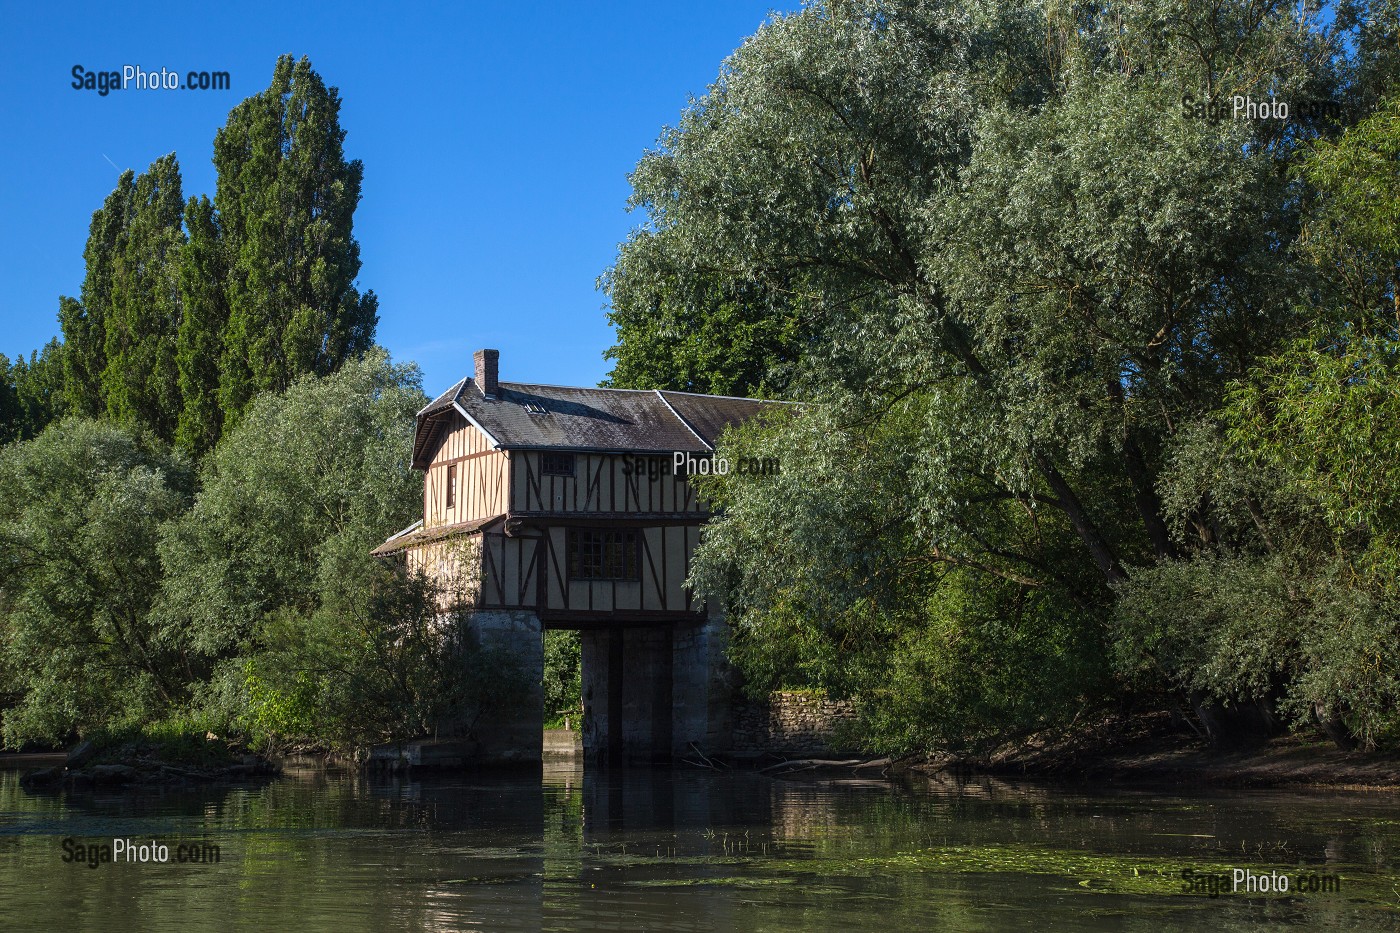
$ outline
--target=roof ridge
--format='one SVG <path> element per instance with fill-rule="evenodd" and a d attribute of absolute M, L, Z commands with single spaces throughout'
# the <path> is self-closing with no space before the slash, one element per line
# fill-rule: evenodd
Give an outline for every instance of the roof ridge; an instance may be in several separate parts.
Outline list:
<path fill-rule="evenodd" d="M 658 393 L 708 399 L 719 399 L 739 401 L 749 401 L 767 404 L 796 404 L 786 400 L 726 395 L 657 388 L 647 389 L 634 389 L 605 386 L 575 386 L 547 383 L 500 380 L 497 384 L 503 387 L 517 387 L 524 386 L 551 389 L 559 389 L 594 392 L 594 391 L 641 394 L 653 394 Z M 456 382 L 426 406 L 424 410 L 443 401 L 449 392 L 453 393 L 453 400 L 457 399 L 466 385 L 475 382 L 469 374 Z"/>
<path fill-rule="evenodd" d="M 656 395 L 663 403 L 670 412 L 707 448 L 712 451 L 715 449 L 714 445 L 701 435 L 690 422 L 675 409 L 665 397 L 662 390 L 654 390 Z"/>
<path fill-rule="evenodd" d="M 459 380 L 430 401 L 417 412 L 415 416 L 420 416 L 437 406 L 446 407 L 458 398 L 466 383 L 472 381 L 469 375 Z"/>
<path fill-rule="evenodd" d="M 721 399 L 743 401 L 750 401 L 763 403 L 796 404 L 785 400 L 766 399 L 744 396 L 733 396 L 704 393 L 689 392 L 677 390 L 656 389 L 657 392 L 698 398 Z"/>
<path fill-rule="evenodd" d="M 626 389 L 613 387 L 593 386 L 570 386 L 542 383 L 500 381 L 499 386 L 532 386 L 540 388 L 565 389 L 584 391 L 594 391 L 647 394 L 657 390 L 648 390 Z"/>

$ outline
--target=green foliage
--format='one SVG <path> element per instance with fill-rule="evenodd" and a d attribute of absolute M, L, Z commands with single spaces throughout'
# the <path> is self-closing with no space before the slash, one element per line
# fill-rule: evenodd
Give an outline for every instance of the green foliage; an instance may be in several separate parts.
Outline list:
<path fill-rule="evenodd" d="M 1071 28 L 1056 13 L 979 3 L 954 15 L 941 4 L 816 4 L 770 23 L 727 60 L 720 78 L 640 162 L 633 176 L 633 202 L 650 220 L 626 243 L 605 282 L 630 333 L 640 337 L 717 316 L 713 294 L 781 295 L 780 308 L 801 308 L 804 366 L 796 387 L 819 398 L 832 382 L 889 400 L 929 392 L 949 416 L 946 445 L 928 458 L 932 469 L 974 472 L 1003 494 L 1061 508 L 1106 585 L 1124 578 L 1123 562 L 1150 548 L 1161 557 L 1170 552 L 1154 492 L 1160 444 L 1169 424 L 1207 410 L 1255 358 L 1272 350 L 1295 317 L 1288 298 L 1297 289 L 1285 247 L 1297 234 L 1296 200 L 1282 170 L 1299 137 L 1275 135 L 1258 120 L 1216 124 L 1183 117 L 1178 94 L 1210 88 L 1223 74 L 1256 76 L 1248 91 L 1287 93 L 1326 78 L 1313 69 L 1325 39 L 1279 7 L 1260 20 L 1233 5 L 1216 20 L 1192 10 L 1164 41 L 1152 3 L 1093 14 Z M 1234 43 L 1202 62 L 1198 42 L 1225 25 Z M 1130 505 L 1125 514 L 1097 506 L 1089 492 L 1096 483 Z M 770 314 L 769 330 L 788 334 L 786 313 Z M 647 356 L 622 346 L 619 361 Z M 689 351 L 691 368 L 709 365 Z M 649 329 L 630 322 L 647 312 Z"/>
<path fill-rule="evenodd" d="M 1300 621 L 1301 639 L 1300 656 L 1285 708 L 1298 720 L 1338 720 L 1363 748 L 1393 747 L 1400 738 L 1400 662 L 1395 647 L 1400 644 L 1400 599 L 1393 593 L 1358 584 L 1346 565 L 1333 564 L 1317 568 L 1312 576 L 1311 613 Z"/>
<path fill-rule="evenodd" d="M 63 345 L 53 338 L 39 351 L 32 351 L 27 362 L 22 356 L 14 362 L 11 372 L 18 408 L 19 421 L 8 438 L 4 438 L 5 429 L 0 427 L 0 443 L 5 439 L 28 439 L 34 437 L 47 426 L 63 417 L 66 407 L 64 395 Z"/>
<path fill-rule="evenodd" d="M 194 642 L 211 655 L 224 656 L 248 644 L 263 616 L 284 610 L 308 616 L 324 604 L 325 595 L 338 591 L 347 566 L 370 561 L 369 552 L 390 531 L 406 526 L 421 510 L 421 477 L 410 470 L 404 452 L 411 445 L 414 413 L 426 403 L 416 367 L 393 365 L 381 351 L 349 363 L 331 377 L 304 377 L 284 393 L 260 396 L 237 428 L 227 434 L 203 465 L 203 486 L 193 509 L 164 531 L 161 552 L 168 574 L 162 597 L 163 613 L 173 626 L 188 629 Z"/>
<path fill-rule="evenodd" d="M 220 403 L 229 422 L 236 422 L 259 391 L 284 391 L 303 373 L 325 374 L 371 347 L 377 320 L 377 300 L 372 291 L 361 296 L 354 283 L 360 268 L 359 247 L 352 234 L 353 213 L 360 200 L 362 163 L 344 159 L 339 94 L 326 86 L 307 60 L 279 57 L 269 89 L 240 103 L 214 138 L 218 188 L 214 201 L 227 269 L 227 318 L 221 365 Z"/>
<path fill-rule="evenodd" d="M 698 550 L 692 582 L 729 606 L 735 658 L 756 689 L 795 681 L 859 695 L 882 747 L 959 746 L 1061 719 L 1107 696 L 1108 644 L 1122 638 L 1116 665 L 1137 691 L 1200 691 L 1219 700 L 1258 700 L 1283 682 L 1361 727 L 1360 695 L 1383 696 L 1386 670 L 1347 693 L 1343 671 L 1385 632 L 1384 611 L 1335 644 L 1289 629 L 1290 612 L 1320 612 L 1327 601 L 1310 568 L 1365 549 L 1389 551 L 1390 473 L 1357 467 L 1390 457 L 1390 406 L 1387 352 L 1358 341 L 1362 326 L 1327 333 L 1290 358 L 1335 290 L 1319 267 L 1324 256 L 1363 257 L 1372 332 L 1394 276 L 1388 242 L 1394 176 L 1388 110 L 1346 134 L 1326 119 L 1207 121 L 1185 112 L 1182 97 L 1329 100 L 1368 94 L 1387 67 L 1376 38 L 1391 33 L 1349 8 L 1332 31 L 1307 8 L 1239 3 L 1164 6 L 1151 0 L 1094 8 L 977 3 L 815 3 L 771 21 L 727 60 L 718 79 L 636 167 L 632 203 L 648 214 L 604 279 L 619 334 L 615 380 L 658 381 L 668 367 L 689 384 L 716 386 L 715 369 L 811 402 L 781 424 L 750 427 L 727 440 L 722 454 L 780 457 L 782 477 L 711 479 L 705 492 L 722 510 Z M 736 347 L 714 338 L 738 321 Z M 1246 441 L 1276 437 L 1272 453 Z"/>
<path fill-rule="evenodd" d="M 109 417 L 118 422 L 151 430 L 164 441 L 172 440 L 181 404 L 175 358 L 175 340 L 182 310 L 176 262 L 185 237 L 182 226 L 183 203 L 178 162 L 173 154 L 158 159 L 139 177 L 129 170 L 121 175 L 116 188 L 93 215 L 84 256 L 87 267 L 80 300 L 61 298 L 59 316 L 64 335 L 63 358 L 65 407 L 77 414 Z"/>
<path fill-rule="evenodd" d="M 444 594 L 433 582 L 394 565 L 377 562 L 354 568 L 340 590 L 326 593 L 323 603 L 308 615 L 285 610 L 265 615 L 256 640 L 259 649 L 245 664 L 248 711 L 238 724 L 259 740 L 304 739 L 345 748 L 400 742 L 437 733 L 445 724 L 468 735 L 479 718 L 525 700 L 526 682 L 516 661 L 499 650 L 484 647 L 469 634 L 466 607 L 456 603 L 444 611 Z"/>
<path fill-rule="evenodd" d="M 16 381 L 18 366 L 13 366 L 7 356 L 0 354 L 0 444 L 13 440 L 24 430 L 26 420 L 20 404 Z M 23 364 L 23 356 L 18 363 Z"/>
<path fill-rule="evenodd" d="M 1119 590 L 1112 632 L 1115 668 L 1138 689 L 1149 694 L 1166 688 L 1233 706 L 1278 697 L 1278 709 L 1299 725 L 1319 721 L 1340 723 L 1364 747 L 1371 748 L 1400 736 L 1400 667 L 1394 648 L 1400 638 L 1400 604 L 1395 597 L 1359 583 L 1344 562 L 1304 553 L 1305 564 L 1276 553 L 1253 558 L 1206 552 L 1188 561 L 1172 561 L 1139 570 Z"/>
<path fill-rule="evenodd" d="M 1315 187 L 1317 200 L 1309 219 L 1305 252 L 1321 272 L 1336 314 L 1370 331 L 1373 327 L 1393 328 L 1400 317 L 1400 91 L 1392 88 L 1389 98 L 1380 102 L 1377 111 L 1351 128 L 1338 140 L 1321 140 L 1301 165 L 1301 174 Z"/>
<path fill-rule="evenodd" d="M 0 412 L 0 438 L 30 436 L 66 411 L 142 427 L 198 458 L 207 453 L 261 391 L 283 391 L 304 374 L 326 375 L 373 346 L 377 301 L 372 292 L 361 295 L 354 284 L 361 264 L 351 225 L 360 194 L 362 165 L 344 159 L 337 92 L 326 87 L 308 61 L 280 58 L 270 88 L 235 107 L 215 141 L 216 195 L 183 200 L 178 162 L 174 154 L 159 158 L 142 175 L 126 171 L 90 222 L 81 299 L 61 297 L 58 317 L 63 336 L 62 353 L 46 351 L 50 370 L 62 370 L 61 387 L 48 372 L 18 415 L 11 400 Z"/>
<path fill-rule="evenodd" d="M 554 724 L 561 728 L 565 717 L 571 717 L 574 723 L 581 721 L 582 702 L 581 697 L 581 643 L 578 631 L 550 629 L 544 632 L 543 706 L 547 725 Z"/>
<path fill-rule="evenodd" d="M 396 577 L 368 551 L 421 510 L 421 479 L 405 464 L 416 412 L 425 402 L 416 367 L 393 365 L 373 343 L 377 300 L 354 285 L 361 264 L 351 222 L 360 196 L 362 165 L 344 158 L 338 96 L 304 60 L 282 57 L 268 90 L 239 104 L 215 140 L 218 192 L 184 201 L 176 157 L 162 157 L 141 175 L 126 171 L 90 222 L 81 299 L 60 299 L 63 340 L 14 363 L 0 356 L 0 445 L 0 488 L 0 533 L 7 545 L 0 573 L 0 686 L 6 741 L 59 741 L 76 731 L 120 737 L 143 735 L 152 723 L 250 729 L 260 737 L 352 744 L 419 736 L 443 719 L 466 724 L 492 704 L 513 702 L 511 664 L 470 643 L 461 624 L 438 618 L 450 594 L 431 592 L 424 581 Z M 197 498 L 185 454 L 203 459 Z M 108 422 L 67 421 L 44 428 L 68 412 Z"/>
<path fill-rule="evenodd" d="M 108 761 L 127 764 L 134 755 L 145 755 L 164 762 L 177 762 L 186 766 L 209 768 L 224 767 L 234 763 L 234 748 L 222 737 L 210 738 L 212 725 L 222 729 L 221 724 L 202 716 L 185 712 L 172 712 L 158 719 L 135 720 L 111 724 L 97 730 L 89 736 L 94 743 L 93 764 Z"/>
<path fill-rule="evenodd" d="M 1316 187 L 1300 251 L 1316 273 L 1316 292 L 1327 301 L 1307 332 L 1261 360 L 1231 386 L 1221 406 L 1208 419 L 1183 427 L 1171 441 L 1170 466 L 1159 486 L 1177 536 L 1200 552 L 1191 561 L 1141 569 L 1121 590 L 1116 616 L 1118 668 L 1149 690 L 1169 685 L 1222 701 L 1248 701 L 1279 692 L 1282 709 L 1299 721 L 1338 722 L 1366 747 L 1393 740 L 1400 732 L 1400 659 L 1397 655 L 1396 571 L 1400 568 L 1400 409 L 1400 362 L 1394 316 L 1400 254 L 1400 216 L 1391 208 L 1400 175 L 1395 162 L 1400 125 L 1394 99 L 1335 141 L 1320 141 L 1304 155 L 1300 174 Z"/>
<path fill-rule="evenodd" d="M 1295 585 L 1295 570 L 1278 558 L 1247 558 L 1204 554 L 1194 560 L 1165 562 L 1139 571 L 1120 588 L 1111 638 L 1116 668 L 1149 692 L 1167 684 L 1184 692 L 1201 691 L 1221 700 L 1246 701 L 1267 694 L 1273 683 L 1291 667 L 1298 649 L 1300 611 L 1304 598 Z"/>
<path fill-rule="evenodd" d="M 605 385 L 618 388 L 659 389 L 745 397 L 772 397 L 784 394 L 801 353 L 811 336 L 798 297 L 751 286 L 728 286 L 710 276 L 687 277 L 670 270 L 654 275 L 636 268 L 644 263 L 668 261 L 664 250 L 644 248 L 646 234 L 641 234 L 624 257 L 630 267 L 617 269 L 603 280 L 610 299 L 609 320 L 618 331 L 617 344 L 604 354 L 615 363 Z"/>
<path fill-rule="evenodd" d="M 181 254 L 179 268 L 182 310 L 177 337 L 177 359 L 182 407 L 179 414 L 176 439 L 180 447 L 195 456 L 201 456 L 213 447 L 222 434 L 224 415 L 219 403 L 220 365 L 228 314 L 225 292 L 227 278 L 218 219 L 209 198 L 190 199 L 185 208 L 188 242 Z"/>
<path fill-rule="evenodd" d="M 727 435 L 718 454 L 733 463 L 741 457 L 778 457 L 783 469 L 778 476 L 729 475 L 701 481 L 703 492 L 719 509 L 697 552 L 692 578 L 702 591 L 724 599 L 731 624 L 731 654 L 757 695 L 774 688 L 815 687 L 859 699 L 863 738 L 873 751 L 900 752 L 936 747 L 973 750 L 1007 735 L 1068 722 L 1075 714 L 1104 700 L 1109 688 L 1102 630 L 1106 602 L 1073 558 L 1073 533 L 1062 520 L 1005 497 L 983 495 L 969 487 L 934 486 L 921 461 L 931 431 L 944 423 L 926 399 L 910 399 L 871 424 L 853 417 L 859 401 L 789 409 Z M 1006 543 L 990 554 L 984 538 Z"/>
<path fill-rule="evenodd" d="M 922 619 L 899 627 L 898 639 L 886 651 L 883 676 L 874 670 L 861 688 L 864 741 L 874 750 L 893 754 L 936 748 L 957 752 L 982 751 L 1000 742 L 1047 728 L 1061 728 L 1077 715 L 1100 706 L 1110 691 L 1103 643 L 1097 625 L 1088 624 L 1081 608 L 1053 592 L 1027 589 L 958 569 L 945 575 L 928 595 Z"/>
<path fill-rule="evenodd" d="M 1338 722 L 1365 746 L 1391 741 L 1400 733 L 1400 667 L 1396 575 L 1400 567 L 1400 354 L 1395 313 L 1400 250 L 1400 216 L 1392 206 L 1400 181 L 1400 114 L 1393 99 L 1335 141 L 1322 140 L 1304 155 L 1300 174 L 1316 186 L 1300 252 L 1316 273 L 1316 294 L 1326 301 L 1309 330 L 1261 361 L 1235 383 L 1211 419 L 1183 430 L 1172 440 L 1171 468 L 1162 480 L 1163 497 L 1183 540 L 1193 539 L 1201 554 L 1188 563 L 1144 569 L 1123 589 L 1118 613 L 1120 669 L 1137 674 L 1155 670 L 1155 681 L 1201 691 L 1216 700 L 1250 700 L 1281 690 L 1282 708 L 1299 721 Z"/>
<path fill-rule="evenodd" d="M 124 172 L 103 210 L 114 215 L 101 223 L 104 232 L 112 230 L 112 240 L 92 244 L 93 249 L 111 250 L 97 262 L 101 268 L 110 268 L 109 279 L 84 292 L 85 308 L 103 321 L 102 367 L 98 390 L 111 420 L 151 430 L 166 443 L 173 440 L 181 403 L 176 354 L 176 335 L 181 319 L 178 255 L 186 237 L 182 229 L 183 199 L 178 162 L 173 154 L 160 158 L 140 177 Z"/>
<path fill-rule="evenodd" d="M 73 419 L 55 424 L 34 439 L 0 448 L 0 539 L 5 557 L 0 566 L 0 659 L 9 693 L 20 696 L 17 704 L 4 711 L 4 739 L 9 745 L 31 740 L 58 741 L 113 721 L 152 717 L 188 696 L 189 646 L 176 633 L 160 630 L 150 611 L 162 577 L 157 549 L 160 524 L 184 511 L 190 502 L 192 479 L 187 463 L 154 440 L 109 424 Z"/>
<path fill-rule="evenodd" d="M 1304 342 L 1263 363 L 1236 389 L 1222 414 L 1235 447 L 1247 461 L 1274 470 L 1321 512 L 1330 541 L 1313 542 L 1325 553 L 1328 549 L 1345 549 L 1391 576 L 1400 568 L 1395 559 L 1400 545 L 1400 346 L 1394 339 L 1360 338 L 1330 345 Z"/>
<path fill-rule="evenodd" d="M 425 403 L 416 366 L 396 366 L 378 350 L 324 377 L 305 376 L 284 393 L 263 395 L 205 459 L 197 497 L 188 461 L 148 434 L 132 434 L 110 423 L 70 420 L 52 426 L 37 438 L 0 449 L 0 535 L 7 560 L 0 567 L 0 697 L 5 697 L 5 742 L 61 742 L 76 732 L 113 744 L 154 742 L 188 757 L 186 735 L 239 733 L 262 744 L 297 741 L 348 748 L 421 737 L 445 727 L 469 734 L 478 718 L 524 699 L 526 684 L 513 659 L 475 643 L 458 597 L 369 555 L 372 546 L 419 514 L 422 481 L 405 463 L 416 411 Z"/>

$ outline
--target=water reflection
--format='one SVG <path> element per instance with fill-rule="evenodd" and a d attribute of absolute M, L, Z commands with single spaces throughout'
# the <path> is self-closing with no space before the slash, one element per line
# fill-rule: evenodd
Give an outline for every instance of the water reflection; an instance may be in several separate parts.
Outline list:
<path fill-rule="evenodd" d="M 223 929 L 357 929 L 746 930 L 924 928 L 960 930 L 1055 929 L 1160 931 L 1174 929 L 1398 929 L 1394 796 L 1092 789 L 974 779 L 781 781 L 754 774 L 646 768 L 583 772 L 566 766 L 538 773 L 373 781 L 354 775 L 305 771 L 267 785 L 115 795 L 30 796 L 19 789 L 17 772 L 0 772 L 0 929 L 98 926 L 119 929 L 205 922 Z M 1183 897 L 1175 880 L 1182 867 L 1286 867 L 1302 865 L 1343 875 L 1343 893 L 1270 899 Z M 95 844 L 113 839 L 211 840 L 221 848 L 219 864 L 64 864 L 64 837 Z"/>

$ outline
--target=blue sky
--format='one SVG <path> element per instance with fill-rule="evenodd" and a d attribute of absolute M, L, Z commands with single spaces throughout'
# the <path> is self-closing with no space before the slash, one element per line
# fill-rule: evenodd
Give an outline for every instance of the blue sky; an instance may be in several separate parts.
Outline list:
<path fill-rule="evenodd" d="M 471 351 L 485 345 L 500 348 L 502 379 L 592 385 L 607 373 L 601 354 L 613 341 L 595 279 L 612 262 L 617 245 L 642 218 L 626 213 L 627 174 L 666 124 L 675 123 L 689 96 L 702 94 L 726 56 L 761 25 L 770 9 L 793 10 L 798 3 L 711 1 L 700 3 L 421 5 L 387 8 L 357 2 L 310 9 L 284 4 L 7 4 L 0 46 L 0 222 L 0 351 L 12 356 L 39 347 L 57 332 L 57 296 L 80 291 L 87 223 L 124 168 L 140 170 L 172 150 L 181 160 L 186 195 L 213 192 L 212 138 L 235 103 L 267 86 L 277 54 L 308 55 L 325 80 L 340 89 L 347 155 L 365 163 L 365 183 L 355 225 L 363 260 L 359 285 L 380 295 L 379 341 L 398 358 L 420 362 L 431 394 L 469 370 Z M 72 89 L 72 67 L 95 70 L 122 68 L 229 71 L 229 91 L 123 91 L 106 95 Z"/>

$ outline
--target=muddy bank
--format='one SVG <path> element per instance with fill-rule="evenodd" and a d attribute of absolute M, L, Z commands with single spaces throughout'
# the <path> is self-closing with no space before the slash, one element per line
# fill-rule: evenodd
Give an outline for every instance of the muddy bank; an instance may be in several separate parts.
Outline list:
<path fill-rule="evenodd" d="M 141 785 L 171 787 L 242 781 L 276 776 L 281 770 L 275 762 L 240 748 L 212 743 L 203 750 L 198 760 L 173 756 L 159 743 L 126 743 L 117 747 L 99 747 L 85 741 L 66 753 L 0 756 L 0 766 L 25 768 L 20 784 L 30 793 L 66 791 L 79 792 Z"/>
<path fill-rule="evenodd" d="M 912 767 L 919 771 L 959 770 L 1009 776 L 1038 776 L 1077 780 L 1153 784 L 1176 783 L 1226 787 L 1322 787 L 1365 790 L 1400 790 L 1400 754 L 1342 751 L 1320 732 L 1282 735 L 1244 749 L 1216 750 L 1190 732 L 1182 732 L 1165 712 L 1108 719 L 1068 737 L 1036 737 L 978 757 L 935 756 Z"/>

